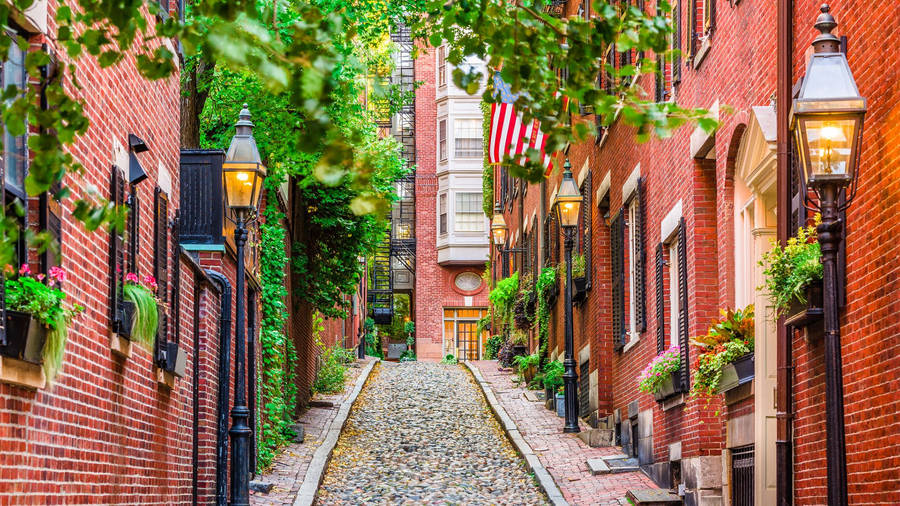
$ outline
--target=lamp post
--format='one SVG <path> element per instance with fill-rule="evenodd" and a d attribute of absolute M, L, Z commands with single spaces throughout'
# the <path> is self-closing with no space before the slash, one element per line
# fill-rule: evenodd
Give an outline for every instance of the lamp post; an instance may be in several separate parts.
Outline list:
<path fill-rule="evenodd" d="M 251 430 L 248 424 L 249 415 L 246 394 L 245 353 L 245 279 L 244 248 L 247 238 L 247 226 L 256 216 L 266 169 L 262 162 L 252 134 L 252 123 L 245 103 L 236 124 L 236 132 L 228 149 L 222 171 L 226 208 L 230 210 L 235 224 L 234 237 L 236 249 L 236 313 L 235 336 L 235 398 L 231 413 L 232 423 L 229 433 L 231 444 L 231 506 L 249 506 L 249 458 Z"/>
<path fill-rule="evenodd" d="M 583 198 L 572 176 L 569 160 L 566 158 L 562 182 L 554 203 L 558 219 L 563 231 L 566 268 L 566 280 L 564 302 L 565 345 L 564 366 L 564 386 L 565 420 L 564 433 L 575 433 L 580 432 L 577 409 L 577 376 L 574 357 L 573 319 L 572 308 L 572 264 L 571 259 L 579 213 Z"/>
<path fill-rule="evenodd" d="M 491 231 L 493 243 L 496 246 L 501 259 L 501 275 L 504 279 L 508 274 L 508 269 L 506 252 L 504 248 L 508 234 L 508 228 L 499 202 L 495 204 L 493 216 L 491 222 Z"/>
<path fill-rule="evenodd" d="M 866 99 L 860 96 L 845 56 L 840 50 L 840 40 L 830 32 L 838 25 L 824 3 L 814 26 L 821 32 L 813 42 L 814 52 L 809 62 L 800 92 L 791 109 L 791 126 L 796 139 L 804 186 L 805 206 L 821 212 L 821 223 L 816 229 L 822 253 L 826 399 L 826 441 L 828 506 L 843 506 L 848 504 L 840 330 L 837 295 L 837 254 L 842 238 L 843 224 L 838 213 L 848 207 L 856 192 L 857 171 L 863 119 L 866 112 Z M 815 191 L 818 202 L 809 202 L 808 189 Z M 846 192 L 846 199 L 840 200 L 842 191 Z"/>
<path fill-rule="evenodd" d="M 360 335 L 358 349 L 358 359 L 365 359 L 366 343 L 366 336 L 365 321 L 364 317 L 366 312 L 362 310 L 363 302 L 367 295 L 362 289 L 359 296 L 358 311 L 360 322 Z M 361 279 L 361 286 L 367 286 L 367 261 L 365 256 L 359 256 L 358 261 L 360 265 Z"/>

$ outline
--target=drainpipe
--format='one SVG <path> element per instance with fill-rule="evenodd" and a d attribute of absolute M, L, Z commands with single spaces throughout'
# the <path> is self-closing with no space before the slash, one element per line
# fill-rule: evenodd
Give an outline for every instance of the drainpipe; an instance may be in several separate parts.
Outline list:
<path fill-rule="evenodd" d="M 793 0 L 777 0 L 777 29 L 776 42 L 777 52 L 776 71 L 777 77 L 776 100 L 777 135 L 777 217 L 777 238 L 782 245 L 786 243 L 790 234 L 791 178 L 791 165 L 789 116 L 792 100 L 792 62 Z M 792 445 L 792 348 L 791 337 L 782 317 L 777 323 L 777 387 L 776 410 L 777 427 L 776 444 L 776 505 L 781 506 L 792 506 L 793 486 Z"/>
<path fill-rule="evenodd" d="M 228 450 L 228 411 L 230 399 L 229 392 L 230 367 L 231 315 L 232 304 L 231 295 L 231 285 L 225 276 L 220 273 L 210 270 L 205 270 L 207 274 L 219 288 L 221 305 L 219 331 L 218 404 L 217 408 L 216 461 L 216 506 L 227 506 L 227 476 L 228 466 L 227 462 Z"/>

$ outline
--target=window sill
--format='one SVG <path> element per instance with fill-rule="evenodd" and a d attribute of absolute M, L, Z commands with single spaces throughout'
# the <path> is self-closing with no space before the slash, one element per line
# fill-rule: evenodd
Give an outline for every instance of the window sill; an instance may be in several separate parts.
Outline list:
<path fill-rule="evenodd" d="M 46 378 L 42 366 L 8 357 L 0 356 L 0 382 L 14 385 L 34 390 L 43 389 L 46 385 Z"/>
<path fill-rule="evenodd" d="M 123 358 L 130 358 L 132 353 L 131 351 L 132 345 L 131 341 L 113 332 L 110 335 L 110 348 L 113 354 Z"/>
<path fill-rule="evenodd" d="M 702 42 L 693 61 L 693 66 L 694 70 L 698 70 L 705 58 L 708 54 L 711 47 L 711 41 L 710 43 L 711 34 L 707 32 L 706 38 Z"/>
<path fill-rule="evenodd" d="M 172 373 L 158 367 L 155 367 L 157 382 L 159 386 L 170 390 L 174 389 L 176 376 Z"/>
<path fill-rule="evenodd" d="M 686 396 L 683 392 L 670 397 L 660 402 L 660 406 L 663 411 L 667 411 L 676 407 L 684 405 Z"/>
<path fill-rule="evenodd" d="M 640 341 L 640 337 L 632 333 L 629 341 L 625 345 L 622 350 L 623 354 L 628 352 L 628 351 L 636 346 Z"/>

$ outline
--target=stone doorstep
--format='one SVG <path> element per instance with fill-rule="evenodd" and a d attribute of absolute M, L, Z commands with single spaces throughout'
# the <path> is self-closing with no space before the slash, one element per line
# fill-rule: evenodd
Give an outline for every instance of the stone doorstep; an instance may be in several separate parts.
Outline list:
<path fill-rule="evenodd" d="M 614 455 L 604 456 L 599 457 L 605 461 L 616 460 L 626 459 L 629 458 L 628 455 L 622 454 L 618 454 Z"/>
<path fill-rule="evenodd" d="M 580 432 L 578 436 L 584 443 L 590 447 L 610 447 L 614 445 L 614 431 L 610 429 L 587 429 Z"/>
<path fill-rule="evenodd" d="M 606 474 L 610 473 L 610 468 L 603 459 L 599 458 L 593 458 L 586 461 L 589 470 L 592 475 Z"/>
<path fill-rule="evenodd" d="M 682 505 L 682 498 L 674 494 L 667 490 L 657 489 L 637 489 L 628 491 L 626 497 L 636 505 L 647 506 L 655 506 Z"/>

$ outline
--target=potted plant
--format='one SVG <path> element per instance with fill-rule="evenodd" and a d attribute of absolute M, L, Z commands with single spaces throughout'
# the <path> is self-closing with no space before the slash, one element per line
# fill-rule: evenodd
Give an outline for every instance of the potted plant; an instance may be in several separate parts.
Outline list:
<path fill-rule="evenodd" d="M 721 393 L 751 381 L 754 376 L 754 308 L 752 304 L 741 310 L 720 310 L 721 320 L 710 327 L 707 334 L 693 338 L 692 342 L 701 350 L 697 369 L 694 375 L 694 391 L 706 394 Z"/>
<path fill-rule="evenodd" d="M 774 240 L 772 249 L 764 254 L 760 263 L 764 269 L 765 283 L 760 289 L 767 290 L 777 316 L 785 316 L 786 323 L 795 327 L 806 326 L 822 318 L 822 287 L 823 267 L 821 263 L 821 249 L 817 239 L 815 226 L 800 228 L 795 236 L 789 239 L 784 248 Z M 814 219 L 817 226 L 821 221 L 821 217 L 817 214 Z"/>
<path fill-rule="evenodd" d="M 50 268 L 47 277 L 42 274 L 33 275 L 28 265 L 23 264 L 17 274 L 11 266 L 7 266 L 5 272 L 7 276 L 4 283 L 5 288 L 7 345 L 0 349 L 3 355 L 33 363 L 42 364 L 47 380 L 52 382 L 61 368 L 64 356 L 68 325 L 74 317 L 84 309 L 76 304 L 70 309 L 65 308 L 63 302 L 67 296 L 60 287 L 65 278 L 65 271 L 58 267 Z"/>
<path fill-rule="evenodd" d="M 513 308 L 513 318 L 516 328 L 520 330 L 526 331 L 530 329 L 532 325 L 533 311 L 529 309 L 529 302 L 532 292 L 533 291 L 529 288 L 519 293 L 515 301 Z"/>
<path fill-rule="evenodd" d="M 671 396 L 675 393 L 675 387 L 674 374 L 679 371 L 681 366 L 680 355 L 680 348 L 674 344 L 673 346 L 659 354 L 648 364 L 640 374 L 639 379 L 639 391 L 646 393 L 653 394 L 657 401 L 661 401 Z"/>
<path fill-rule="evenodd" d="M 561 417 L 565 417 L 565 406 L 564 387 L 559 385 L 555 398 L 556 398 L 556 408 L 557 416 Z"/>
<path fill-rule="evenodd" d="M 149 349 L 153 346 L 157 335 L 159 313 L 158 302 L 155 296 L 157 285 L 155 279 L 149 275 L 140 280 L 135 273 L 127 273 L 123 291 L 125 302 L 133 304 L 134 312 L 130 323 L 125 319 L 128 338 L 145 346 Z"/>
<path fill-rule="evenodd" d="M 522 376 L 526 383 L 530 383 L 534 378 L 537 371 L 537 367 L 540 359 L 537 353 L 526 355 L 521 355 L 515 356 L 513 360 L 518 373 Z"/>
<path fill-rule="evenodd" d="M 545 394 L 547 399 L 553 399 L 557 389 L 563 385 L 563 379 L 564 367 L 561 361 L 556 360 L 546 362 L 543 369 L 543 382 L 545 389 Z"/>
<path fill-rule="evenodd" d="M 524 332 L 520 330 L 515 330 L 511 338 L 512 346 L 512 352 L 513 356 L 517 356 L 526 355 L 528 351 L 527 345 L 528 341 L 528 336 Z"/>
<path fill-rule="evenodd" d="M 484 351 L 484 360 L 494 360 L 498 358 L 499 351 L 503 344 L 503 340 L 502 336 L 496 335 L 491 335 L 487 340 L 485 344 Z"/>
<path fill-rule="evenodd" d="M 586 259 L 584 254 L 577 254 L 572 259 L 573 294 L 573 301 L 578 302 L 583 301 L 586 297 L 586 287 L 587 283 L 586 270 Z"/>

